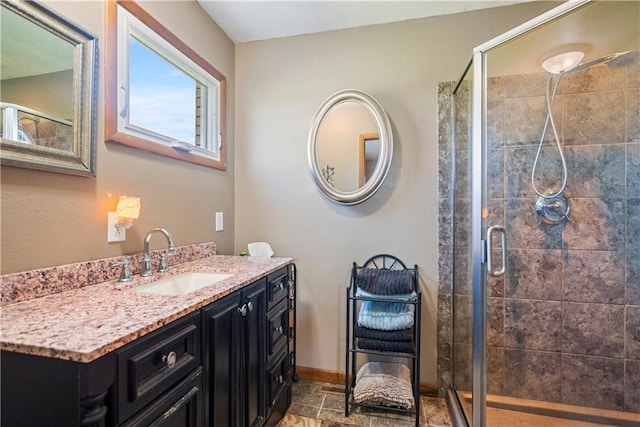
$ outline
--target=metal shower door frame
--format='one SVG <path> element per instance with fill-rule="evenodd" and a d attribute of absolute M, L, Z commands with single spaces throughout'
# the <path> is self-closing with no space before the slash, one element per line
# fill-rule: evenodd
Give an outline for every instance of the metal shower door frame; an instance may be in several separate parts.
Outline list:
<path fill-rule="evenodd" d="M 594 0 L 570 0 L 555 8 L 489 41 L 474 48 L 472 62 L 474 79 L 472 83 L 471 156 L 471 211 L 472 245 L 471 249 L 472 263 L 472 373 L 472 427 L 486 427 L 486 377 L 487 357 L 486 314 L 487 302 L 486 283 L 491 267 L 487 262 L 488 244 L 487 231 L 493 225 L 487 224 L 487 152 L 488 148 L 487 129 L 487 53 L 491 50 L 591 2 Z M 495 224 L 499 229 L 504 224 Z"/>

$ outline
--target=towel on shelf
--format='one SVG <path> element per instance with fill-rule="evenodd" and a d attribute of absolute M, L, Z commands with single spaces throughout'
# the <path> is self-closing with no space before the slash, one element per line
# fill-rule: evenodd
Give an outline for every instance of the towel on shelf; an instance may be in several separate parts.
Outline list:
<path fill-rule="evenodd" d="M 363 301 L 360 310 L 358 318 L 358 325 L 366 328 L 375 329 L 386 331 L 390 331 L 407 329 L 413 327 L 414 317 L 414 306 L 409 304 L 390 302 L 368 301 Z"/>
<path fill-rule="evenodd" d="M 401 353 L 414 353 L 415 349 L 412 342 L 394 341 L 386 341 L 374 339 L 366 338 L 360 338 L 360 336 L 357 340 L 357 346 L 361 349 L 375 350 L 379 351 Z"/>
<path fill-rule="evenodd" d="M 410 371 L 405 365 L 397 363 L 375 362 L 368 362 L 360 368 L 356 376 L 356 384 L 353 390 L 353 397 L 356 402 L 397 407 L 407 409 L 412 409 L 415 404 L 412 388 Z"/>
<path fill-rule="evenodd" d="M 413 342 L 413 329 L 410 328 L 402 330 L 388 331 L 367 328 L 355 324 L 354 331 L 354 335 L 359 338 L 364 338 L 383 341 L 406 342 Z"/>
<path fill-rule="evenodd" d="M 383 295 L 371 293 L 366 291 L 361 288 L 357 287 L 356 290 L 356 297 L 367 298 L 381 298 L 400 301 L 410 301 L 416 299 L 416 293 L 414 292 L 403 294 L 393 294 Z"/>
<path fill-rule="evenodd" d="M 356 286 L 357 286 L 368 292 L 381 295 L 402 294 L 408 294 L 414 292 L 413 285 L 413 279 L 412 271 L 404 269 L 398 270 L 391 270 L 372 268 L 363 268 L 356 274 Z"/>

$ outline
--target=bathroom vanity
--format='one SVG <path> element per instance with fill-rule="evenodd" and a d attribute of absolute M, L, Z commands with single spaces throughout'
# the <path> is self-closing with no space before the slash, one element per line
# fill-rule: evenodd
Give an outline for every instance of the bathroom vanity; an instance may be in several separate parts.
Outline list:
<path fill-rule="evenodd" d="M 290 404 L 295 355 L 293 345 L 293 313 L 295 301 L 295 267 L 289 258 L 265 258 L 215 256 L 173 267 L 168 273 L 156 273 L 150 278 L 135 277 L 129 284 L 111 281 L 3 306 L 1 353 L 2 425 L 117 426 L 173 425 L 178 426 L 260 426 L 277 424 Z M 211 285 L 183 295 L 164 295 L 137 290 L 143 285 L 169 277 L 195 271 L 225 271 L 231 276 Z"/>

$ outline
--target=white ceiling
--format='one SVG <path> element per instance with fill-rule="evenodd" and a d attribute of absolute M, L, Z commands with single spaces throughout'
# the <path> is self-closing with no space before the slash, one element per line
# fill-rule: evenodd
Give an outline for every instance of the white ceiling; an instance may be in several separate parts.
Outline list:
<path fill-rule="evenodd" d="M 446 1 L 424 0 L 399 1 L 393 0 L 350 0 L 319 0 L 313 1 L 305 0 L 281 1 L 259 0 L 197 0 L 208 13 L 235 43 L 239 43 L 327 31 L 413 19 L 507 5 L 531 0 L 502 0 L 494 1 L 472 0 L 450 0 Z"/>

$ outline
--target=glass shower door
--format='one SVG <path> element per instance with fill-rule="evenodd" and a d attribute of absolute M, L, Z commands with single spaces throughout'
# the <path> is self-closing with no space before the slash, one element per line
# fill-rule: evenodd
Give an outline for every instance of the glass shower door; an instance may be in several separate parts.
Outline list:
<path fill-rule="evenodd" d="M 473 67 L 470 63 L 463 76 L 453 89 L 452 108 L 452 140 L 453 185 L 453 258 L 452 262 L 453 278 L 453 329 L 452 333 L 453 337 L 453 386 L 456 391 L 457 398 L 468 422 L 472 425 L 473 385 L 472 325 L 472 270 L 473 266 L 472 257 L 471 197 L 472 193 L 471 184 L 471 133 L 472 127 L 471 118 L 473 75 Z"/>

